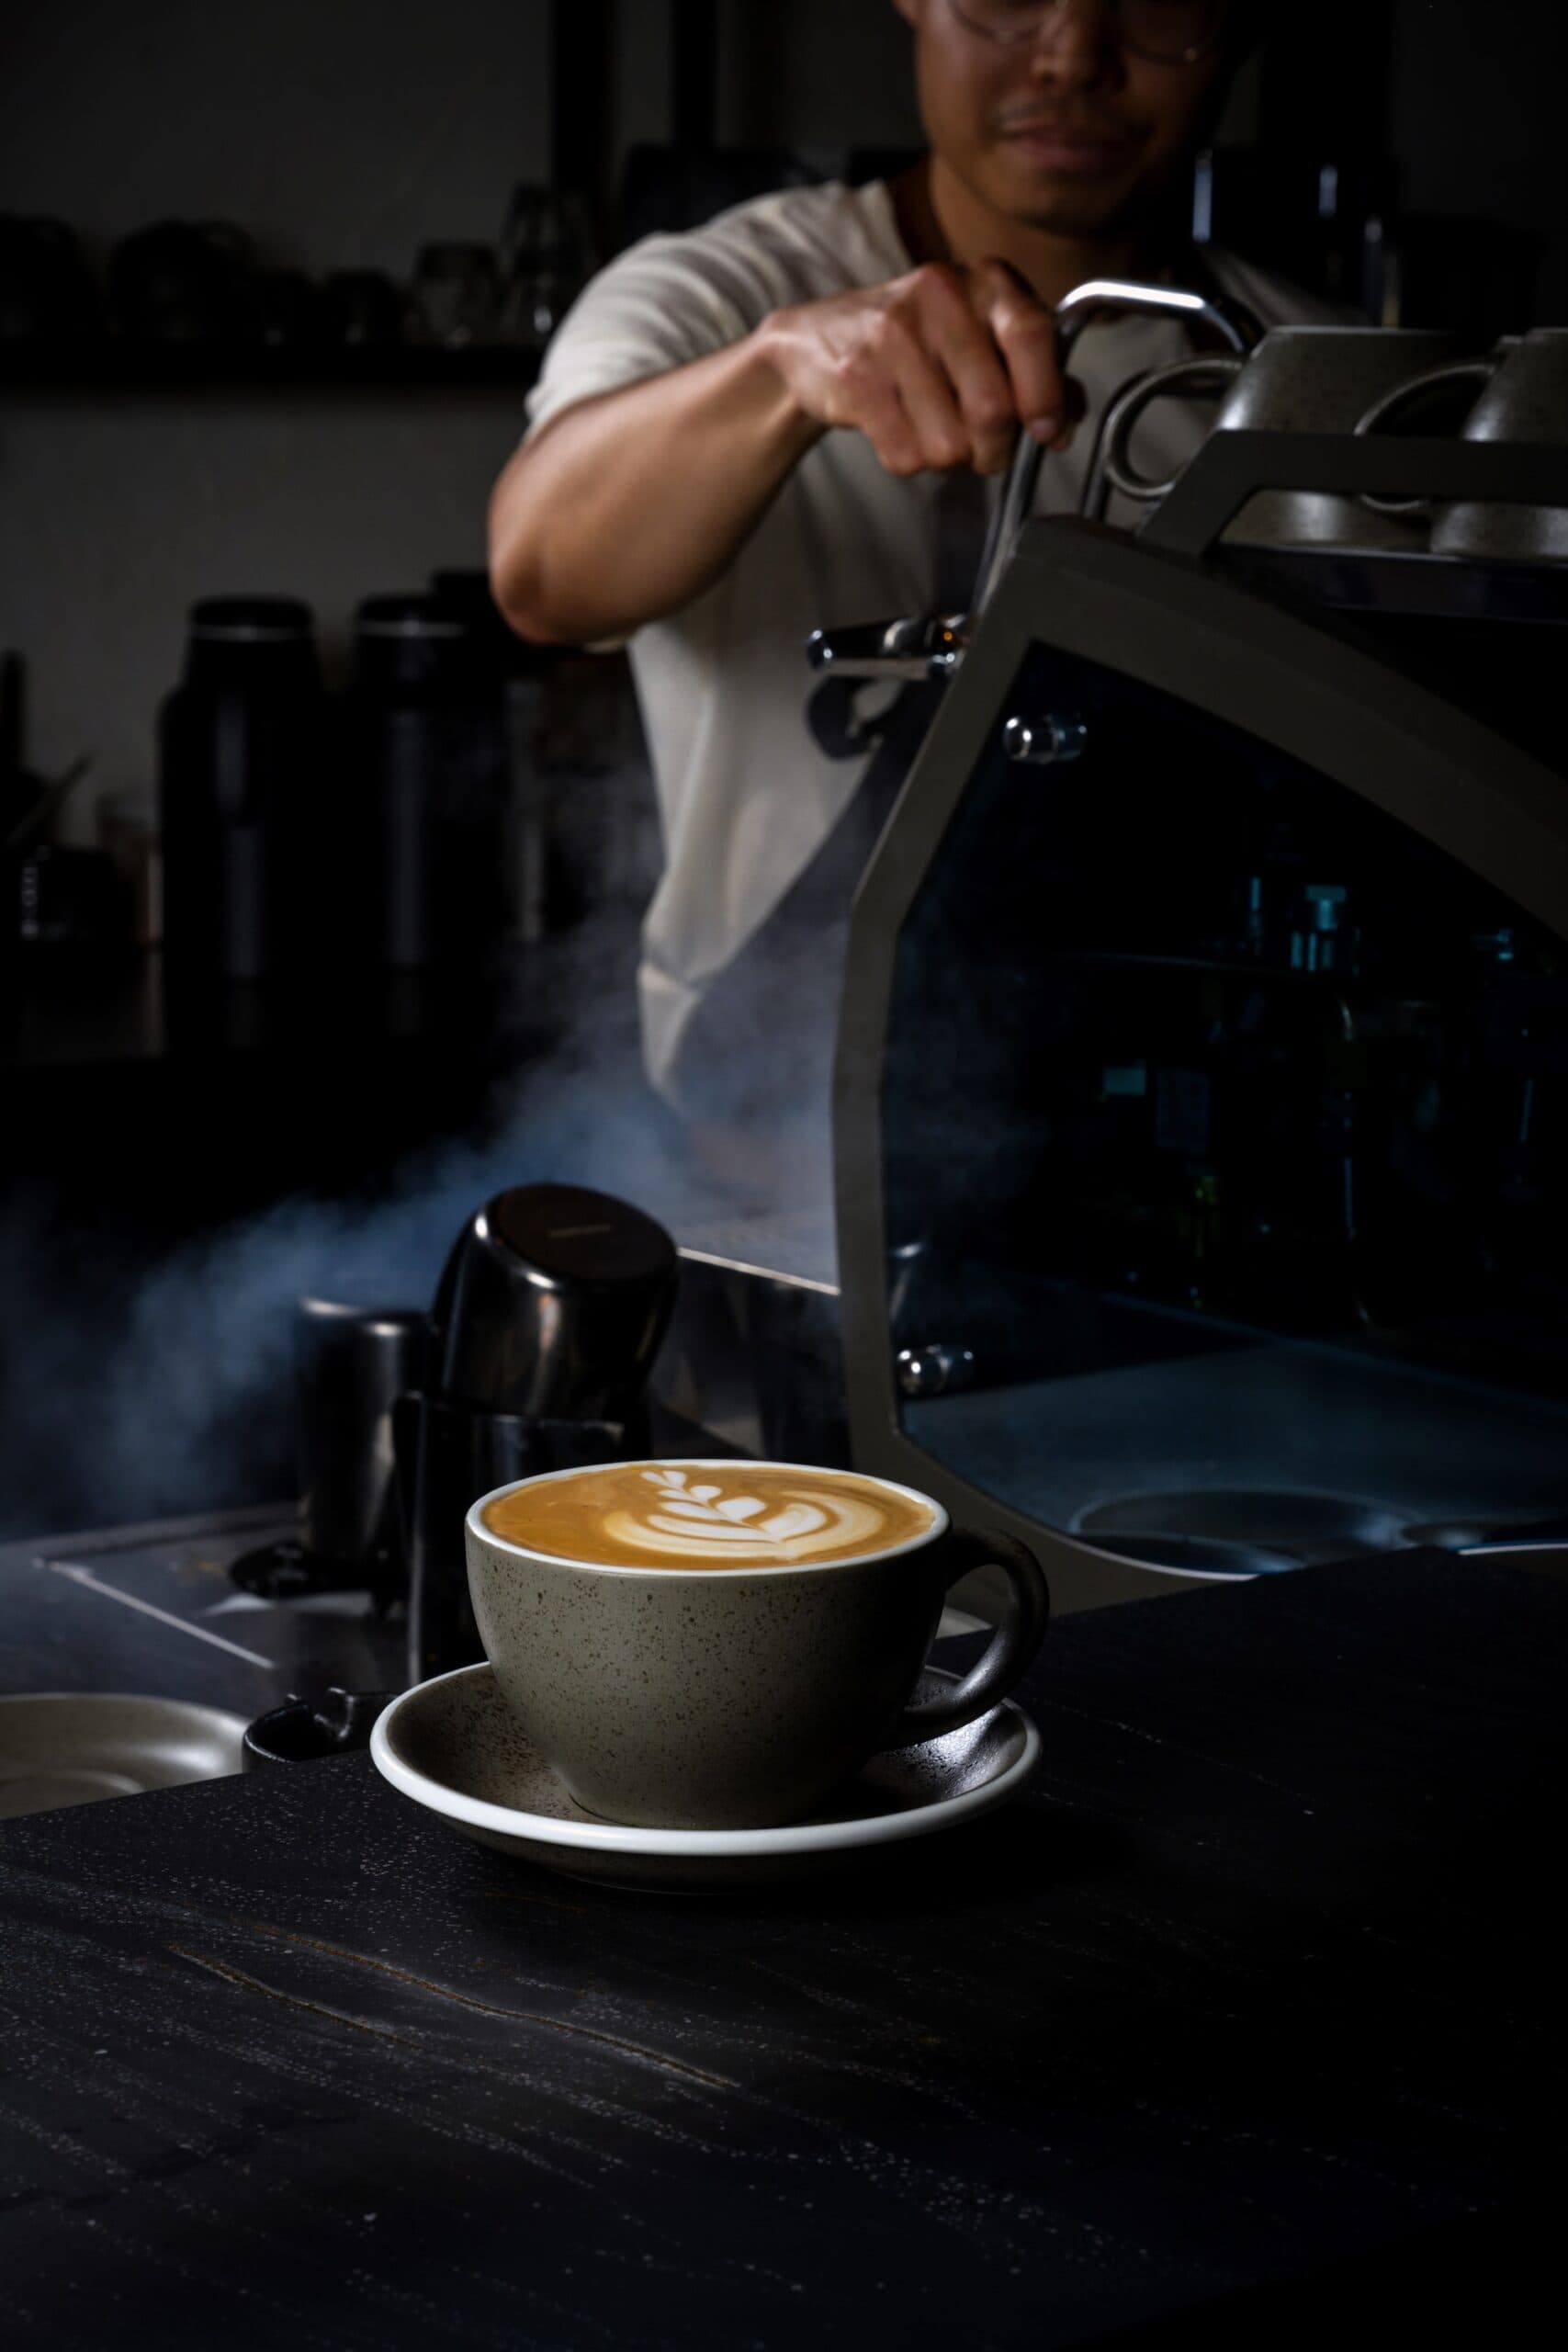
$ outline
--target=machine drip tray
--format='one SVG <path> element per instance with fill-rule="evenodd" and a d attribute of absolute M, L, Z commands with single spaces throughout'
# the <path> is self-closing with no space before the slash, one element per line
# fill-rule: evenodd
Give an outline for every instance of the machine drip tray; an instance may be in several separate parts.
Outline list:
<path fill-rule="evenodd" d="M 1072 1531 L 1127 1558 L 1174 1571 L 1210 1576 L 1248 1576 L 1278 1572 L 1404 1545 L 1412 1537 L 1402 1515 L 1362 1499 L 1325 1493 L 1247 1488 L 1212 1488 L 1141 1493 L 1105 1499 L 1077 1513 Z"/>
<path fill-rule="evenodd" d="M 1081 1528 L 1074 1532 L 1090 1535 L 1099 1546 L 1126 1559 L 1166 1570 L 1203 1577 L 1249 1577 L 1293 1570 L 1305 1564 L 1299 1556 L 1252 1543 L 1229 1542 L 1190 1536 L 1107 1533 Z"/>

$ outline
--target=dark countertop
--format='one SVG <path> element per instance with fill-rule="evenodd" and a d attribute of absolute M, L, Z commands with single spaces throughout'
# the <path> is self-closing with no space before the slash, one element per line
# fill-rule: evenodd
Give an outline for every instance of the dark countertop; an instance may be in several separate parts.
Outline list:
<path fill-rule="evenodd" d="M 1029 1693 L 1046 1736 L 1043 1776 L 1020 1804 L 953 1838 L 770 1896 L 637 1897 L 528 1870 L 459 1839 L 382 1785 L 364 1756 L 36 1817 L 0 1828 L 0 2263 L 12 2346 L 1055 2346 L 1107 2338 L 1275 2346 L 1361 2321 L 1512 2343 L 1532 2285 L 1534 2148 L 1562 2112 L 1557 1875 L 1568 1586 L 1547 1576 L 1426 1553 L 1080 1615 L 1055 1628 Z"/>

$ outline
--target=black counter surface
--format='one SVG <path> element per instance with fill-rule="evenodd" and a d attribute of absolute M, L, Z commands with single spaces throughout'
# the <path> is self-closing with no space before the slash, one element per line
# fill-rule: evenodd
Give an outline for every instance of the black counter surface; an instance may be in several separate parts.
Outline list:
<path fill-rule="evenodd" d="M 1542 1574 L 1418 1554 L 1114 1609 L 1060 1623 L 1028 1690 L 1046 1738 L 1043 1773 L 1028 1797 L 986 1824 L 833 1880 L 743 1897 L 641 1897 L 528 1870 L 463 1841 L 386 1788 L 364 1756 L 35 1817 L 0 1829 L 0 2263 L 7 2345 L 208 2346 L 1041 2346 L 1110 2339 L 1275 2346 L 1374 2324 L 1390 2339 L 1519 2343 L 1551 2255 L 1535 2212 L 1561 2177 L 1558 1895 L 1567 1585 Z"/>

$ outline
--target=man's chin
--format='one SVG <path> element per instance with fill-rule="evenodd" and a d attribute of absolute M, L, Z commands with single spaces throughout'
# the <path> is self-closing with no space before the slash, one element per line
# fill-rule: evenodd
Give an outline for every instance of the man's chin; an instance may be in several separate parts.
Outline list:
<path fill-rule="evenodd" d="M 1090 242 L 1111 236 L 1126 229 L 1126 208 L 1114 205 L 1095 207 L 1077 192 L 1071 197 L 1038 200 L 1008 208 L 1009 215 L 1022 226 L 1056 237 Z"/>
<path fill-rule="evenodd" d="M 1137 176 L 1122 173 L 1055 173 L 1010 160 L 992 174 L 988 198 L 998 210 L 1022 225 L 1065 237 L 1096 237 L 1124 229 L 1138 208 L 1142 192 Z"/>

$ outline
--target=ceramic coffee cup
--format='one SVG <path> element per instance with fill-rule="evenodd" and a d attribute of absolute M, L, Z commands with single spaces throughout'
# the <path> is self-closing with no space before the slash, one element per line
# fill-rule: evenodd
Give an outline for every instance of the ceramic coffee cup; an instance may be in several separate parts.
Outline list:
<path fill-rule="evenodd" d="M 1435 391 L 1450 381 L 1446 366 L 1463 350 L 1461 337 L 1444 331 L 1296 326 L 1272 329 L 1249 356 L 1201 355 L 1176 362 L 1127 386 L 1106 416 L 1100 461 L 1106 478 L 1124 496 L 1146 504 L 1159 502 L 1174 488 L 1175 476 L 1156 481 L 1140 472 L 1131 456 L 1131 436 L 1150 403 L 1177 394 L 1223 396 L 1213 431 L 1352 432 L 1359 429 L 1371 404 L 1416 378 Z M 1411 515 L 1352 498 L 1316 492 L 1268 491 L 1249 500 L 1224 534 L 1226 542 L 1281 546 L 1331 546 L 1408 549 L 1420 544 L 1423 534 Z"/>
<path fill-rule="evenodd" d="M 502 1693 L 528 1736 L 583 1807 L 608 1819 L 647 1826 L 707 1829 L 762 1826 L 798 1819 L 876 1752 L 924 1741 L 969 1723 L 998 1703 L 1031 1664 L 1047 1627 L 1048 1596 L 1041 1566 L 1024 1545 L 999 1532 L 956 1531 L 941 1505 L 910 1488 L 846 1472 L 736 1461 L 646 1463 L 558 1473 L 499 1489 L 472 1505 L 466 1524 L 469 1587 L 479 1634 Z M 976 1668 L 942 1696 L 912 1699 L 950 1586 L 980 1565 L 1000 1567 L 1008 1593 L 1002 1622 Z M 496 1532 L 491 1515 L 580 1509 L 588 1489 L 565 1492 L 567 1481 L 604 1480 L 606 1470 L 626 1474 L 637 1524 L 628 1544 L 541 1533 L 536 1518 L 525 1540 Z"/>

